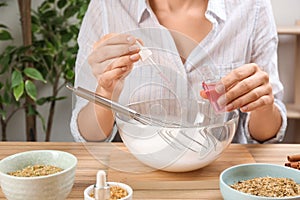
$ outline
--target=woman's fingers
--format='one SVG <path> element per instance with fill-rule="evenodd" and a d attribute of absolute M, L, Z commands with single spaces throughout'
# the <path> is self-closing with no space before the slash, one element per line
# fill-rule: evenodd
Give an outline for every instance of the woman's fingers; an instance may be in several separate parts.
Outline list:
<path fill-rule="evenodd" d="M 266 105 L 271 104 L 274 102 L 274 98 L 272 94 L 272 90 L 271 86 L 268 84 L 266 85 L 262 85 L 252 90 L 236 99 L 235 99 L 226 105 L 226 110 L 231 111 L 235 109 L 241 108 L 241 111 L 246 112 L 248 112 L 263 106 Z"/>
<path fill-rule="evenodd" d="M 234 70 L 226 76 L 222 78 L 222 82 L 225 88 L 226 93 L 219 98 L 217 102 L 220 106 L 226 106 L 226 110 L 229 111 L 240 108 L 244 112 L 248 112 L 273 103 L 274 101 L 271 84 L 269 82 L 269 78 L 268 74 L 260 69 L 256 64 L 252 63 L 253 64 L 247 64 L 238 68 Z"/>
<path fill-rule="evenodd" d="M 104 72 L 100 75 L 98 80 L 100 85 L 107 88 L 108 87 L 112 84 L 114 80 L 118 79 L 123 78 L 128 75 L 132 68 L 134 62 L 138 60 L 139 60 L 139 54 L 132 54 L 134 55 L 123 56 L 114 60 L 115 61 L 111 62 Z"/>
<path fill-rule="evenodd" d="M 89 64 L 92 65 L 93 63 L 100 62 L 122 56 L 122 55 L 133 54 L 137 53 L 140 49 L 138 45 L 136 45 L 136 43 L 137 39 L 133 36 L 128 34 L 121 34 L 111 33 L 104 36 L 98 41 L 94 44 L 94 46 L 93 51 L 89 57 Z"/>
<path fill-rule="evenodd" d="M 95 44 L 93 50 L 88 59 L 93 75 L 97 78 L 100 88 L 102 88 L 101 92 L 106 94 L 107 96 L 111 95 L 114 90 L 118 87 L 122 85 L 122 79 L 128 75 L 132 69 L 133 63 L 139 61 L 140 57 L 139 53 L 140 49 L 136 43 L 137 39 L 135 37 L 128 34 L 119 34 L 113 33 L 104 36 L 97 42 Z"/>
<path fill-rule="evenodd" d="M 137 39 L 133 36 L 129 34 L 119 34 L 114 33 L 106 35 L 105 35 L 101 42 L 100 43 L 97 47 L 102 45 L 103 46 L 109 45 L 122 44 L 135 44 Z"/>
<path fill-rule="evenodd" d="M 253 93 L 253 90 L 268 83 L 268 76 L 265 72 L 261 71 L 261 72 L 253 74 L 253 75 L 246 78 L 245 79 L 238 82 L 229 89 L 226 93 L 226 102 L 228 103 L 233 101 L 249 93 Z M 259 96 L 256 97 L 259 98 Z"/>
<path fill-rule="evenodd" d="M 100 50 L 100 47 L 93 51 L 89 58 L 89 63 L 102 62 L 106 60 L 112 59 L 118 57 L 125 55 L 131 55 L 136 53 L 139 52 L 140 48 L 135 44 L 132 45 L 128 44 L 118 44 L 114 45 L 102 46 Z"/>
<path fill-rule="evenodd" d="M 108 89 L 113 86 L 114 82 L 120 79 L 126 72 L 127 74 L 128 69 L 131 69 L 127 66 L 122 66 L 124 67 L 119 67 L 111 70 L 104 73 L 99 76 L 98 81 L 99 85 L 105 89 Z"/>
<path fill-rule="evenodd" d="M 255 101 L 243 106 L 242 108 L 241 106 L 241 111 L 244 112 L 250 112 L 257 109 L 261 108 L 265 106 L 272 105 L 274 102 L 274 97 L 269 95 L 266 95 L 261 97 Z"/>
<path fill-rule="evenodd" d="M 140 59 L 140 55 L 137 53 L 135 54 L 124 56 L 114 59 L 107 60 L 93 67 L 92 69 L 94 76 L 100 75 L 101 73 L 106 72 L 115 68 L 118 68 L 130 65 L 132 65 L 132 64 Z M 102 65 L 107 67 L 103 69 Z"/>
<path fill-rule="evenodd" d="M 138 45 L 135 45 L 136 39 L 132 36 L 128 34 L 120 34 L 112 33 L 104 36 L 97 42 L 95 43 L 93 52 L 91 54 L 88 59 L 90 65 L 92 69 L 93 73 L 96 77 L 100 75 L 104 72 L 112 69 L 116 67 L 122 67 L 127 65 L 131 65 L 134 62 L 138 61 L 139 57 L 138 53 L 140 49 Z"/>
<path fill-rule="evenodd" d="M 128 65 L 132 65 L 132 64 L 140 59 L 140 55 L 137 53 L 135 54 L 129 55 L 120 57 L 116 59 L 110 64 L 108 68 L 112 69 L 116 68 L 120 66 Z"/>
<path fill-rule="evenodd" d="M 108 34 L 107 34 L 100 38 L 101 39 L 96 42 L 95 43 L 93 47 L 93 49 L 95 49 L 99 46 L 102 45 L 105 40 L 109 40 L 108 39 L 116 36 L 120 34 L 114 33 L 110 33 Z"/>
<path fill-rule="evenodd" d="M 258 66 L 256 64 L 252 63 L 251 64 L 247 64 L 235 69 L 226 76 L 222 78 L 222 83 L 226 89 L 227 90 L 234 86 L 235 85 L 239 82 L 247 78 L 248 77 L 252 76 L 254 74 L 259 70 L 260 70 Z"/>

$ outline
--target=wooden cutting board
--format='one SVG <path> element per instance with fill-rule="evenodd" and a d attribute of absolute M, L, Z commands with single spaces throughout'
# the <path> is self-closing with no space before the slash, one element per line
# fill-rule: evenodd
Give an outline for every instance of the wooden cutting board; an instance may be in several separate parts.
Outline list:
<path fill-rule="evenodd" d="M 113 181 L 126 183 L 134 189 L 211 189 L 218 188 L 219 182 L 219 174 L 225 169 L 234 165 L 246 163 L 255 163 L 254 159 L 247 149 L 241 145 L 237 144 L 231 144 L 223 154 L 215 161 L 209 165 L 201 169 L 189 172 L 182 172 L 178 173 L 172 172 L 166 172 L 159 170 L 155 170 L 144 165 L 128 152 L 125 147 L 120 147 L 113 151 L 110 157 L 109 166 L 107 173 L 107 177 L 108 181 Z"/>

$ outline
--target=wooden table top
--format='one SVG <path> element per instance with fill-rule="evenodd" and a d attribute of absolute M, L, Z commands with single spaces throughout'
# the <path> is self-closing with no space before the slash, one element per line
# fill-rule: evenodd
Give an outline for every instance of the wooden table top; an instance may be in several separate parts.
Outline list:
<path fill-rule="evenodd" d="M 72 191 L 67 200 L 83 200 L 83 192 L 86 187 L 95 183 L 96 178 L 96 174 L 99 169 L 109 170 L 109 168 L 106 164 L 106 160 L 108 160 L 114 148 L 116 147 L 124 148 L 122 143 L 91 143 L 57 142 L 0 142 L 0 159 L 15 153 L 32 150 L 38 150 L 49 149 L 66 151 L 75 155 L 78 159 L 78 163 L 75 181 Z M 218 186 L 213 188 L 195 189 L 190 189 L 182 185 L 183 186 L 175 189 L 154 189 L 152 188 L 134 189 L 134 199 L 140 200 L 161 199 L 222 199 Z M 235 144 L 231 144 L 228 149 L 236 149 L 242 147 L 251 154 L 255 162 L 272 163 L 282 165 L 287 161 L 287 155 L 298 154 L 300 153 L 300 144 L 249 144 L 245 145 Z M 95 158 L 89 149 L 91 149 L 101 153 L 101 159 Z M 5 198 L 1 190 L 0 195 L 0 200 L 4 200 Z M 234 159 L 241 159 L 239 158 L 231 157 Z M 173 173 L 175 177 L 177 173 Z M 181 184 L 185 184 L 184 180 Z"/>

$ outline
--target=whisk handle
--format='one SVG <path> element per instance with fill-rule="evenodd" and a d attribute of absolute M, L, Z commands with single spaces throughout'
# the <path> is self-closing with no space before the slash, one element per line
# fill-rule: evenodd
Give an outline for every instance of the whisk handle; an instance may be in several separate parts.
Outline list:
<path fill-rule="evenodd" d="M 105 107 L 114 111 L 125 115 L 129 115 L 130 117 L 134 118 L 139 115 L 137 112 L 129 108 L 118 103 L 108 99 L 95 93 L 83 88 L 79 87 L 76 88 L 69 84 L 67 84 L 66 87 L 71 90 L 77 95 L 92 102 Z"/>

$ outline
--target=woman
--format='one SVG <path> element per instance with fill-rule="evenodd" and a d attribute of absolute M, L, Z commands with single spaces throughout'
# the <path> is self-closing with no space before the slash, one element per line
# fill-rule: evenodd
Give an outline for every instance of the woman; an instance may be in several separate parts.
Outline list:
<path fill-rule="evenodd" d="M 105 0 L 92 0 L 83 22 L 78 40 L 80 48 L 76 65 L 76 75 L 75 86 L 82 86 L 110 99 L 118 99 L 124 85 L 125 77 L 130 76 L 134 66 L 140 62 L 140 47 L 135 43 L 138 41 L 148 46 L 156 43 L 158 48 L 165 48 L 173 45 L 181 59 L 171 59 L 191 84 L 193 88 L 199 91 L 201 80 L 197 68 L 202 65 L 210 64 L 212 60 L 222 78 L 220 90 L 225 90 L 225 95 L 218 99 L 218 104 L 224 106 L 227 112 L 238 108 L 240 112 L 240 123 L 233 142 L 245 143 L 282 141 L 287 123 L 285 106 L 282 102 L 283 87 L 278 77 L 277 62 L 277 49 L 278 39 L 270 2 L 263 0 L 230 1 L 220 0 L 147 0 L 121 0 L 117 1 Z M 76 141 L 109 141 L 115 136 L 114 119 L 111 110 L 90 103 L 78 97 L 71 121 L 72 132 Z M 206 98 L 204 93 L 200 91 L 201 97 Z M 205 50 L 205 54 L 201 53 Z"/>

